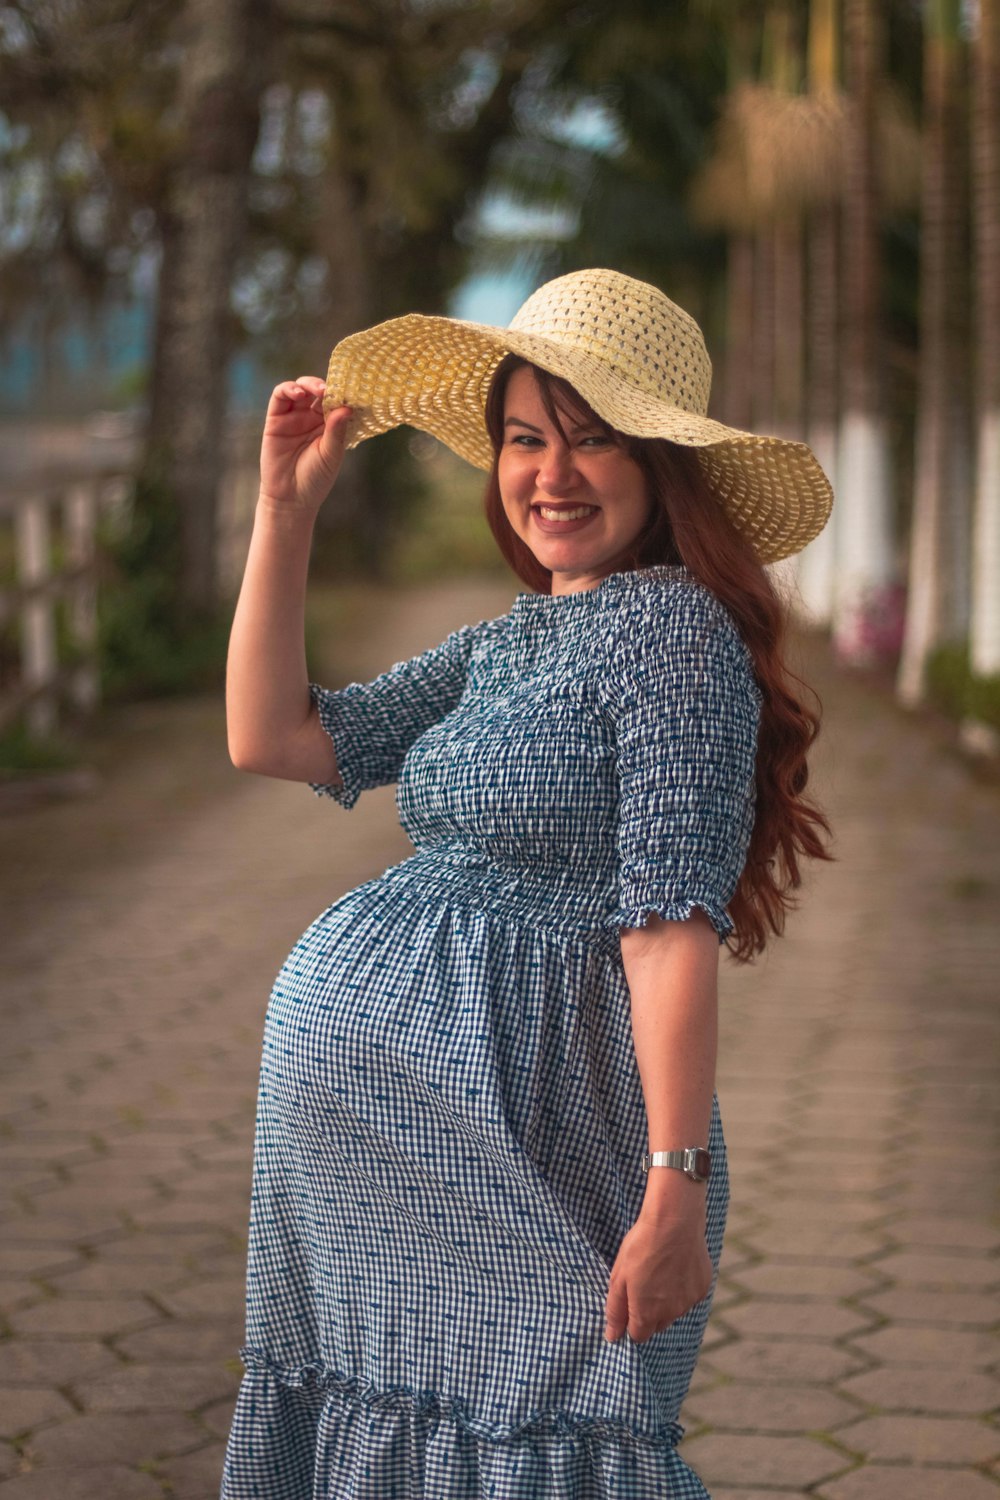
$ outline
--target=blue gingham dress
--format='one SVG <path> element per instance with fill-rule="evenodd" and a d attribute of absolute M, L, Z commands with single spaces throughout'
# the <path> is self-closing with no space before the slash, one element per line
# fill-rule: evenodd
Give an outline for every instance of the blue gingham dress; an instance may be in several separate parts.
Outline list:
<path fill-rule="evenodd" d="M 259 1095 L 249 1255 L 246 1369 L 231 1429 L 222 1488 L 224 1500 L 687 1500 L 709 1493 L 677 1452 L 679 1413 L 695 1365 L 713 1294 L 645 1342 L 604 1340 L 604 1306 L 616 1250 L 642 1208 L 647 1126 L 617 929 L 705 910 L 723 942 L 734 926 L 726 911 L 744 863 L 754 815 L 756 742 L 761 698 L 749 653 L 725 607 L 682 566 L 609 574 L 594 590 L 554 596 L 520 593 L 506 615 L 455 630 L 438 646 L 363 684 L 310 689 L 335 746 L 343 787 L 313 787 L 351 809 L 363 789 L 396 782 L 398 814 L 416 852 L 335 901 L 302 935 L 279 972 L 268 1008 Z M 706 1238 L 714 1267 L 720 1260 L 729 1188 L 718 1098 L 713 1098 Z"/>

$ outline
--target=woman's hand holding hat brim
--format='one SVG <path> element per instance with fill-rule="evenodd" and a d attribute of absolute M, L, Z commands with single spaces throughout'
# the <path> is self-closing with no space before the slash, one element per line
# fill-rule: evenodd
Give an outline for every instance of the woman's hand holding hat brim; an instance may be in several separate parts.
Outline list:
<path fill-rule="evenodd" d="M 352 411 L 348 405 L 332 407 L 323 415 L 324 380 L 316 376 L 307 375 L 279 383 L 272 392 L 265 417 L 260 460 L 260 499 L 275 510 L 316 514 L 335 483 L 343 458 Z"/>

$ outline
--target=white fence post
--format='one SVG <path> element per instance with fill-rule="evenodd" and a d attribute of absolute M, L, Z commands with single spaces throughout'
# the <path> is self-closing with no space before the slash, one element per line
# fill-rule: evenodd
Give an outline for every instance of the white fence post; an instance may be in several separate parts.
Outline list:
<path fill-rule="evenodd" d="M 81 653 L 81 659 L 74 668 L 70 686 L 72 701 L 83 713 L 95 709 L 99 697 L 97 588 L 95 563 L 96 545 L 97 500 L 94 480 L 85 480 L 69 488 L 64 503 L 64 523 L 69 565 L 76 573 L 69 591 L 69 622 L 75 646 Z"/>
<path fill-rule="evenodd" d="M 27 498 L 18 505 L 15 520 L 18 572 L 23 586 L 33 591 L 21 604 L 21 653 L 23 682 L 26 689 L 44 689 L 26 705 L 25 715 L 28 732 L 35 737 L 46 737 L 55 729 L 57 705 L 55 683 L 57 664 L 55 626 L 51 603 L 44 589 L 51 575 L 51 554 L 48 500 L 44 494 Z"/>

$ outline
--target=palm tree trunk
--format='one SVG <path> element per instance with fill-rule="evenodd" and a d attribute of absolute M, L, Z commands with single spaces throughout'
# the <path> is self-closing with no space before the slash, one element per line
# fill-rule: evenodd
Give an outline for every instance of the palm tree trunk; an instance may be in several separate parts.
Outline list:
<path fill-rule="evenodd" d="M 184 19 L 188 41 L 178 110 L 181 142 L 168 207 L 155 336 L 156 362 L 144 467 L 146 480 L 168 495 L 179 512 L 181 553 L 178 604 L 187 618 L 209 615 L 216 604 L 216 521 L 218 494 L 223 471 L 228 369 L 233 325 L 230 298 L 232 271 L 244 229 L 249 173 L 258 130 L 261 56 L 259 0 L 188 0 Z"/>
<path fill-rule="evenodd" d="M 832 202 L 814 209 L 808 228 L 807 366 L 807 441 L 836 489 L 838 399 L 837 248 L 839 217 L 837 206 Z M 797 574 L 802 615 L 813 625 L 829 628 L 833 622 L 837 534 L 840 522 L 840 504 L 835 504 L 828 526 L 800 553 Z"/>
<path fill-rule="evenodd" d="M 735 231 L 729 236 L 726 290 L 727 307 L 726 320 L 725 404 L 727 424 L 742 430 L 750 430 L 753 419 L 752 388 L 752 373 L 754 277 L 754 241 L 750 234 Z"/>
<path fill-rule="evenodd" d="M 774 415 L 771 430 L 775 435 L 798 439 L 804 437 L 802 412 L 804 341 L 803 333 L 804 269 L 804 240 L 800 217 L 796 211 L 777 222 L 772 230 L 774 293 Z M 773 580 L 790 602 L 797 617 L 801 606 L 798 585 L 800 555 L 796 554 L 768 567 Z"/>
<path fill-rule="evenodd" d="M 925 10 L 923 172 L 920 277 L 920 354 L 913 514 L 911 523 L 908 592 L 904 639 L 897 680 L 897 696 L 905 706 L 916 706 L 926 698 L 926 669 L 929 652 L 949 637 L 957 611 L 955 558 L 964 554 L 964 534 L 968 520 L 966 497 L 954 487 L 955 387 L 960 381 L 961 353 L 956 322 L 956 281 L 961 274 L 963 242 L 959 107 L 962 62 L 959 30 L 960 0 L 931 0 Z"/>
<path fill-rule="evenodd" d="M 974 678 L 1000 677 L 1000 278 L 996 272 L 1000 261 L 1000 0 L 980 0 L 978 33 L 974 43 L 973 184 L 975 250 L 977 355 L 976 382 L 978 431 L 971 605 L 970 662 Z M 962 729 L 965 741 L 976 748 L 983 737 L 973 717 Z"/>
<path fill-rule="evenodd" d="M 799 440 L 803 438 L 804 286 L 804 240 L 800 218 L 797 214 L 776 225 L 774 232 L 775 317 L 775 434 Z"/>
<path fill-rule="evenodd" d="M 843 220 L 842 260 L 844 316 L 843 417 L 838 463 L 840 517 L 834 643 L 841 661 L 867 665 L 888 654 L 886 639 L 893 622 L 888 618 L 895 570 L 888 432 L 882 402 L 884 362 L 880 332 L 881 316 L 878 198 L 876 170 L 876 90 L 881 64 L 881 35 L 876 0 L 844 0 L 847 85 L 853 105 L 848 144 Z"/>
<path fill-rule="evenodd" d="M 375 322 L 372 281 L 373 267 L 366 222 L 364 184 L 349 168 L 346 153 L 335 138 L 318 190 L 323 240 L 327 258 L 327 294 L 321 326 L 317 330 L 316 359 L 313 366 L 325 374 L 330 352 L 338 340 Z M 329 537 L 345 572 L 375 572 L 374 564 L 387 549 L 379 530 L 384 508 L 375 503 L 368 472 L 369 445 L 348 453 L 333 493 L 319 514 L 317 530 L 320 537 Z"/>
<path fill-rule="evenodd" d="M 771 432 L 775 414 L 775 278 L 774 234 L 770 226 L 764 226 L 755 234 L 752 366 L 752 427 L 759 432 Z"/>
<path fill-rule="evenodd" d="M 806 374 L 806 438 L 836 491 L 837 424 L 839 413 L 838 384 L 838 240 L 839 216 L 835 193 L 815 206 L 807 219 Z M 829 523 L 798 557 L 797 575 L 801 615 L 811 624 L 829 629 L 833 622 L 836 569 L 836 539 L 840 518 L 840 504 L 835 504 Z M 807 69 L 810 94 L 817 100 L 836 99 L 840 88 L 839 33 L 839 0 L 810 0 L 807 48 Z"/>

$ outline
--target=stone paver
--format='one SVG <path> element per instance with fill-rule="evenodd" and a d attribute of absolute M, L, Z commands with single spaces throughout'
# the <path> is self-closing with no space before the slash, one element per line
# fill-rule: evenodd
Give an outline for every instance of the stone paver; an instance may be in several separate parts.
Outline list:
<path fill-rule="evenodd" d="M 272 978 L 293 941 L 326 903 L 408 854 L 390 787 L 371 793 L 349 814 L 298 786 L 236 774 L 226 756 L 222 702 L 215 698 L 118 710 L 92 748 L 104 781 L 95 796 L 0 819 L 0 889 L 7 926 L 0 1130 L 0 1303 L 6 1340 L 0 1367 L 0 1484 L 6 1500 L 210 1500 L 216 1493 L 239 1368 L 254 1102 L 263 1015 Z M 766 956 L 745 967 L 722 958 L 719 1093 L 731 1162 L 732 1207 L 714 1312 L 684 1414 L 684 1453 L 720 1500 L 1000 1500 L 995 1330 L 1000 1322 L 1000 1228 L 994 1207 L 998 1137 L 996 976 L 1000 969 L 1000 788 L 968 770 L 935 720 L 903 716 L 872 683 L 837 674 L 823 641 L 796 635 L 797 669 L 818 690 L 825 713 L 809 785 L 833 822 L 837 863 L 805 867 L 800 907 Z M 464 623 L 504 612 L 518 585 L 473 580 L 398 594 L 341 589 L 329 615 L 338 644 L 313 674 L 326 681 L 364 680 Z"/>
<path fill-rule="evenodd" d="M 996 1486 L 987 1476 L 969 1469 L 937 1469 L 907 1465 L 885 1465 L 871 1464 L 829 1483 L 824 1483 L 814 1493 L 822 1500 L 995 1500 Z"/>
<path fill-rule="evenodd" d="M 866 1361 L 830 1340 L 795 1338 L 743 1338 L 704 1355 L 711 1369 L 734 1380 L 751 1380 L 761 1384 L 796 1380 L 809 1384 L 837 1386 L 849 1376 L 864 1369 Z"/>
<path fill-rule="evenodd" d="M 33 1436 L 26 1448 L 29 1459 L 41 1466 L 78 1467 L 117 1462 L 138 1466 L 176 1455 L 186 1454 L 204 1445 L 206 1436 L 193 1418 L 173 1413 L 149 1412 L 124 1415 L 86 1413 L 62 1423 L 49 1427 Z"/>
<path fill-rule="evenodd" d="M 854 1451 L 878 1460 L 950 1465 L 985 1464 L 1000 1458 L 1000 1430 L 984 1422 L 928 1416 L 883 1416 L 866 1419 L 854 1425 L 841 1438 Z"/>
<path fill-rule="evenodd" d="M 26 1388 L 19 1390 L 5 1389 L 0 1404 L 0 1437 L 11 1439 L 42 1428 L 47 1423 L 67 1418 L 73 1414 L 74 1408 L 57 1390 L 50 1388 Z"/>
<path fill-rule="evenodd" d="M 923 1326 L 967 1326 L 978 1328 L 1000 1324 L 1000 1295 L 974 1291 L 922 1292 L 911 1288 L 893 1287 L 874 1296 L 867 1295 L 859 1301 L 859 1305 L 899 1324 L 919 1324 Z"/>
<path fill-rule="evenodd" d="M 844 1469 L 844 1457 L 825 1443 L 806 1437 L 735 1433 L 718 1431 L 689 1439 L 684 1446 L 684 1455 L 708 1485 L 746 1483 L 761 1485 L 786 1483 L 807 1487 Z"/>
<path fill-rule="evenodd" d="M 826 1387 L 782 1384 L 757 1384 L 742 1381 L 708 1388 L 689 1397 L 687 1416 L 692 1425 L 738 1429 L 748 1432 L 792 1435 L 818 1431 L 830 1431 L 857 1420 L 857 1407 Z M 855 1447 L 853 1430 L 844 1440 L 851 1448 Z"/>
<path fill-rule="evenodd" d="M 77 1472 L 39 1468 L 14 1477 L 4 1487 L 4 1500 L 112 1500 L 163 1500 L 164 1486 L 151 1475 L 129 1468 L 122 1464 L 102 1465 L 83 1468 Z"/>
<path fill-rule="evenodd" d="M 861 1333 L 872 1327 L 873 1319 L 842 1302 L 809 1299 L 775 1298 L 758 1297 L 726 1310 L 724 1319 L 718 1315 L 728 1329 L 747 1337 L 819 1337 L 836 1339 Z M 870 1345 L 857 1338 L 852 1338 L 852 1347 L 870 1351 Z"/>
<path fill-rule="evenodd" d="M 840 1388 L 845 1393 L 881 1411 L 903 1411 L 985 1416 L 997 1406 L 997 1381 L 993 1375 L 970 1369 L 925 1364 L 911 1367 L 885 1365 L 841 1381 Z"/>

